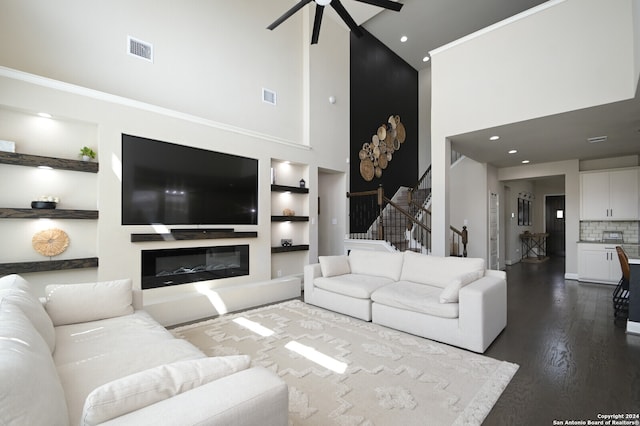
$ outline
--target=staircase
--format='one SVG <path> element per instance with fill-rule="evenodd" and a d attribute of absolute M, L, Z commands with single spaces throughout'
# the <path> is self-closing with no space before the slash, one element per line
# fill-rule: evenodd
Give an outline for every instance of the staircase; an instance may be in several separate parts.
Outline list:
<path fill-rule="evenodd" d="M 357 222 L 361 220 L 360 228 L 365 231 L 351 233 L 349 239 L 385 241 L 390 250 L 404 251 L 409 250 L 427 254 L 431 253 L 431 168 L 430 166 L 413 188 L 400 187 L 390 200 L 386 195 L 381 185 L 377 190 L 354 193 L 348 193 L 347 197 L 351 199 L 350 210 L 352 217 Z M 451 256 L 467 257 L 468 232 L 465 225 L 461 231 L 451 226 Z M 456 161 L 461 157 L 457 155 L 452 161 Z"/>

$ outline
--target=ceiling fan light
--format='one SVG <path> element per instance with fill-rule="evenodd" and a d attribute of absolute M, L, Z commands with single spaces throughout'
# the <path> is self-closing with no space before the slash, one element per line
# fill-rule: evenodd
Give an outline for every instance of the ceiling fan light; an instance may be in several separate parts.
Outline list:
<path fill-rule="evenodd" d="M 318 5 L 325 6 L 329 5 L 331 2 L 331 0 L 315 0 L 315 1 Z"/>

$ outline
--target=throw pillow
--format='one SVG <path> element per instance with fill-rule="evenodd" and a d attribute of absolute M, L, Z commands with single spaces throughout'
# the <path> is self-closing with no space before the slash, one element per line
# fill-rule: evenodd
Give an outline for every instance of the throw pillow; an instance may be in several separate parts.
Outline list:
<path fill-rule="evenodd" d="M 46 298 L 45 308 L 55 326 L 91 321 L 127 315 L 133 313 L 132 300 L 132 284 L 130 279 L 119 280 L 90 283 L 59 285 L 49 285 L 45 288 Z"/>
<path fill-rule="evenodd" d="M 337 256 L 319 256 L 319 261 L 323 277 L 328 277 L 342 275 L 351 273 L 348 257 L 345 255 L 339 255 Z"/>
<path fill-rule="evenodd" d="M 469 272 L 459 276 L 450 281 L 444 288 L 441 293 L 439 299 L 440 303 L 459 303 L 459 292 L 461 288 L 465 286 L 478 279 L 476 272 Z"/>
<path fill-rule="evenodd" d="M 95 425 L 134 411 L 216 380 L 220 378 L 248 368 L 250 363 L 250 357 L 246 355 L 217 357 L 181 361 L 156 367 L 109 382 L 93 390 L 86 398 L 81 421 L 82 425 Z"/>

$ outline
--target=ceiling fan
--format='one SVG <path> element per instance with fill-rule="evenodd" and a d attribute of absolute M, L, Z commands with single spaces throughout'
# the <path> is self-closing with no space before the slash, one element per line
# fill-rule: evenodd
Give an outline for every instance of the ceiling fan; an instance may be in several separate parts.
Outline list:
<path fill-rule="evenodd" d="M 319 37 L 321 23 L 325 6 L 330 5 L 338 14 L 356 36 L 361 37 L 363 33 L 359 27 L 343 6 L 340 0 L 301 0 L 279 18 L 266 28 L 273 30 L 283 22 L 294 14 L 308 3 L 315 1 L 316 7 L 311 44 L 317 44 Z M 403 4 L 388 0 L 355 0 L 357 1 L 395 11 L 401 11 Z"/>

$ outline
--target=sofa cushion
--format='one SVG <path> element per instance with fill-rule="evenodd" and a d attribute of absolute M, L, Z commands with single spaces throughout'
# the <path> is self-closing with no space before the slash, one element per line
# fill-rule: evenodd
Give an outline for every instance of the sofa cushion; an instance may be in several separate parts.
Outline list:
<path fill-rule="evenodd" d="M 103 385 L 97 388 L 89 394 L 85 402 L 80 425 L 95 425 L 150 405 L 223 377 L 248 368 L 250 364 L 250 357 L 246 355 L 205 358 L 174 363 L 160 366 L 129 375 Z"/>
<path fill-rule="evenodd" d="M 374 291 L 383 286 L 395 282 L 391 279 L 378 276 L 355 274 L 346 274 L 344 275 L 327 278 L 323 277 L 319 277 L 314 280 L 314 285 L 319 288 L 339 294 L 356 298 L 365 299 L 369 299 Z"/>
<path fill-rule="evenodd" d="M 0 299 L 6 300 L 21 309 L 22 311 L 47 344 L 51 353 L 53 353 L 55 346 L 55 333 L 53 325 L 41 302 L 30 293 L 18 288 L 14 289 L 0 289 Z"/>
<path fill-rule="evenodd" d="M 469 272 L 461 275 L 452 280 L 442 291 L 440 295 L 440 303 L 458 303 L 459 299 L 459 292 L 461 288 L 465 286 L 478 279 L 476 272 Z"/>
<path fill-rule="evenodd" d="M 438 287 L 421 284 L 405 281 L 400 281 L 374 291 L 371 298 L 373 302 L 397 308 L 431 315 L 446 318 L 458 318 L 459 314 L 459 305 L 455 303 L 440 304 L 439 299 L 442 289 Z"/>
<path fill-rule="evenodd" d="M 132 284 L 130 278 L 121 280 L 107 281 L 92 283 L 58 285 L 49 285 L 45 287 L 46 299 L 45 307 L 55 326 L 92 321 L 126 315 L 133 313 L 132 300 Z"/>
<path fill-rule="evenodd" d="M 351 273 L 356 274 L 384 277 L 395 281 L 399 280 L 403 265 L 403 252 L 391 252 L 360 250 L 351 250 L 348 257 Z"/>
<path fill-rule="evenodd" d="M 21 309 L 3 299 L 0 304 L 0 403 L 1 423 L 9 425 L 67 425 L 69 421 L 64 392 L 58 377 L 48 346 Z"/>
<path fill-rule="evenodd" d="M 444 257 L 420 254 L 410 251 L 404 251 L 404 262 L 401 275 L 400 280 L 429 285 L 444 288 L 454 279 L 459 278 L 468 273 L 474 273 L 476 278 L 471 281 L 481 278 L 484 274 L 484 259 L 480 258 L 470 258 Z"/>
<path fill-rule="evenodd" d="M 119 378 L 165 364 L 186 360 L 205 358 L 204 354 L 188 341 L 176 338 L 144 311 L 137 311 L 132 315 L 117 317 L 90 322 L 65 325 L 56 327 L 56 350 L 53 355 L 60 379 L 65 392 L 71 425 L 79 423 L 86 397 L 96 388 Z"/>
<path fill-rule="evenodd" d="M 33 285 L 21 276 L 16 274 L 10 274 L 0 278 L 0 290 L 5 289 L 18 289 L 27 292 L 32 296 L 37 299 L 38 295 L 33 286 Z"/>
<path fill-rule="evenodd" d="M 322 277 L 330 277 L 340 275 L 349 274 L 351 271 L 348 258 L 346 255 L 340 255 L 336 256 L 319 256 L 319 262 L 321 267 Z"/>

